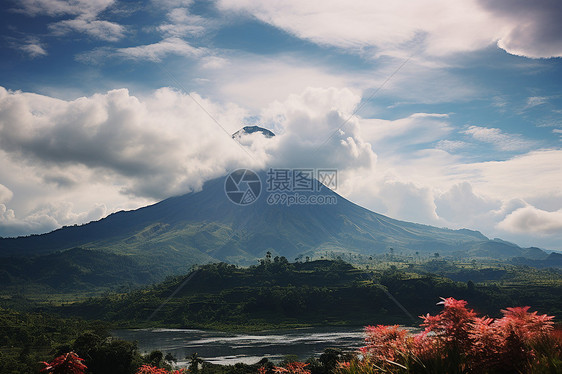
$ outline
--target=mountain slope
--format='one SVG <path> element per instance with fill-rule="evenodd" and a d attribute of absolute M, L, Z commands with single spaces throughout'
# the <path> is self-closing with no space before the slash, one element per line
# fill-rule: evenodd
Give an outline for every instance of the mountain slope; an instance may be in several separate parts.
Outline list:
<path fill-rule="evenodd" d="M 525 256 L 525 250 L 513 244 L 497 240 L 489 240 L 479 232 L 468 230 L 451 230 L 396 220 L 373 212 L 356 205 L 324 187 L 319 193 L 327 198 L 336 198 L 336 205 L 269 205 L 265 190 L 254 204 L 244 206 L 236 205 L 229 200 L 224 191 L 224 177 L 206 182 L 201 191 L 167 199 L 156 204 L 132 211 L 114 213 L 103 219 L 80 226 L 65 227 L 47 234 L 25 237 L 0 239 L 0 256 L 26 256 L 43 255 L 76 247 L 106 251 L 131 257 L 140 264 L 155 264 L 174 273 L 192 264 L 219 260 L 244 264 L 253 263 L 268 251 L 291 259 L 301 254 L 307 255 L 322 254 L 331 251 L 339 253 L 346 252 L 368 255 L 387 251 L 391 248 L 408 253 L 416 252 L 446 255 L 507 258 Z M 263 187 L 266 183 L 267 173 L 259 173 Z M 306 198 L 317 192 L 303 192 L 298 193 Z"/>

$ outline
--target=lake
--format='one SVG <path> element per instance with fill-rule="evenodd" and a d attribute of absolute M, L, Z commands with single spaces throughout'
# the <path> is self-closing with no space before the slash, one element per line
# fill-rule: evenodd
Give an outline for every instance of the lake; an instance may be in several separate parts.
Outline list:
<path fill-rule="evenodd" d="M 200 330 L 194 329 L 147 329 L 119 330 L 113 331 L 113 336 L 119 338 L 131 341 L 137 341 L 139 349 L 144 353 L 157 350 L 174 355 L 178 360 L 178 365 L 184 366 L 188 363 L 186 357 L 196 353 L 207 362 L 219 364 L 232 364 L 240 362 L 248 364 L 253 364 L 265 357 L 273 361 L 280 361 L 285 355 L 296 355 L 301 360 L 320 355 L 326 348 L 344 348 L 348 350 L 354 350 L 364 345 L 364 336 L 362 328 L 336 327 L 316 327 L 285 330 L 276 330 L 247 333 L 240 333 Z"/>

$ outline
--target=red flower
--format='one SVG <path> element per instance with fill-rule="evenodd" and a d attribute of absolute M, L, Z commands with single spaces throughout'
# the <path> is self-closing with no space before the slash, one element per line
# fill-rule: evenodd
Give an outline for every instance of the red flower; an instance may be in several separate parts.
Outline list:
<path fill-rule="evenodd" d="M 279 374 L 283 373 L 294 374 L 310 374 L 311 372 L 304 368 L 309 365 L 307 363 L 297 362 L 292 362 L 287 364 L 285 368 L 281 367 L 275 367 L 273 368 L 274 372 Z"/>
<path fill-rule="evenodd" d="M 360 351 L 365 355 L 377 360 L 389 360 L 394 361 L 400 353 L 407 350 L 406 338 L 408 333 L 408 331 L 397 325 L 390 326 L 379 325 L 375 326 L 367 326 L 365 329 L 367 346 Z"/>
<path fill-rule="evenodd" d="M 135 374 L 168 374 L 167 370 L 148 365 L 142 365 L 137 371 Z"/>
<path fill-rule="evenodd" d="M 447 343 L 462 350 L 470 347 L 471 343 L 469 333 L 472 324 L 476 316 L 475 312 L 466 308 L 467 301 L 461 300 L 457 300 L 453 298 L 443 298 L 439 304 L 443 304 L 444 308 L 442 312 L 435 316 L 420 316 L 424 321 L 421 325 L 425 327 L 425 332 L 433 332 Z"/>
<path fill-rule="evenodd" d="M 87 367 L 82 363 L 83 359 L 73 352 L 70 352 L 57 357 L 50 363 L 44 362 L 43 363 L 46 367 L 41 370 L 41 372 L 45 372 L 57 374 L 83 374 Z"/>

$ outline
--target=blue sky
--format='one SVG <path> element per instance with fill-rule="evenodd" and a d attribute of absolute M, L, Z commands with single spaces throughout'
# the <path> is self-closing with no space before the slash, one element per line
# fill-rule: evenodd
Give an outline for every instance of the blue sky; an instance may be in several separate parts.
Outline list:
<path fill-rule="evenodd" d="M 61 226 L 98 219 L 116 210 L 137 208 L 166 197 L 200 189 L 203 182 L 239 167 L 338 167 L 340 183 L 337 192 L 357 203 L 391 217 L 444 227 L 477 229 L 490 237 L 500 237 L 523 245 L 562 250 L 562 89 L 562 6 L 558 1 L 474 0 L 454 2 L 441 0 L 399 1 L 280 1 L 218 0 L 214 1 L 23 0 L 8 2 L 0 12 L 0 236 L 46 232 Z M 271 140 L 253 136 L 242 139 L 246 152 L 226 135 L 248 124 L 259 124 L 279 134 Z"/>

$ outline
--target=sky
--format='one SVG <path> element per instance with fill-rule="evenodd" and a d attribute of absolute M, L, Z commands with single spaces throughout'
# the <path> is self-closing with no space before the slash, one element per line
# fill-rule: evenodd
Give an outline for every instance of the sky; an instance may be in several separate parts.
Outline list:
<path fill-rule="evenodd" d="M 0 11 L 0 237 L 27 235 L 99 219 L 115 211 L 135 209 L 175 195 L 200 190 L 205 182 L 239 168 L 337 168 L 338 176 L 337 192 L 355 203 L 393 218 L 453 229 L 467 228 L 522 245 L 562 251 L 562 14 L 562 3 L 557 0 L 420 0 L 416 1 L 252 0 L 7 0 Z M 277 133 L 269 140 L 256 133 L 234 141 L 230 135 L 245 125 L 259 125 Z"/>

